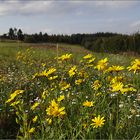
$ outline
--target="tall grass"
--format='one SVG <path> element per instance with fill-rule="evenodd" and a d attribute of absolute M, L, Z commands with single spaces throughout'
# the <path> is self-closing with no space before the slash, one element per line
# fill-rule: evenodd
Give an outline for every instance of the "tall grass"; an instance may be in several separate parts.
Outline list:
<path fill-rule="evenodd" d="M 129 64 L 134 58 L 129 56 L 102 54 L 94 53 L 92 54 L 88 51 L 78 46 L 73 46 L 61 44 L 58 49 L 54 48 L 43 47 L 37 48 L 38 47 L 32 48 L 27 45 L 20 47 L 18 45 L 12 46 L 7 45 L 7 46 L 0 45 L 0 52 L 1 62 L 0 66 L 1 70 L 0 77 L 0 103 L 0 138 L 38 139 L 139 139 L 140 135 L 139 127 L 140 121 L 140 110 L 139 106 L 140 96 L 139 92 L 140 88 L 139 59 L 136 72 L 134 73 L 133 69 L 127 69 L 128 66 L 133 67 Z M 119 67 L 111 70 L 113 64 Z M 62 55 L 62 54 L 70 52 L 72 54 Z M 57 58 L 57 52 L 59 55 Z"/>

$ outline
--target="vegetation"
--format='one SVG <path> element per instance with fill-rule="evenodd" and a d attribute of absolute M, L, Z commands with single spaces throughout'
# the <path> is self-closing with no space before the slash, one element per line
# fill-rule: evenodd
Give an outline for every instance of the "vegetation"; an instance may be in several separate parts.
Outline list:
<path fill-rule="evenodd" d="M 85 47 L 86 48 L 93 51 L 98 52 L 116 53 L 130 52 L 131 53 L 140 54 L 140 34 L 135 34 L 133 35 L 118 35 L 110 37 L 106 37 L 90 38 L 86 38 L 83 42 L 83 44 Z"/>
<path fill-rule="evenodd" d="M 0 138 L 37 139 L 140 139 L 140 118 L 140 110 L 139 106 L 140 98 L 140 59 L 129 56 L 108 54 L 106 53 L 93 53 L 77 45 L 71 45 L 61 44 L 57 48 L 55 44 L 42 44 L 12 43 L 2 42 L 0 45 L 0 95 Z"/>
<path fill-rule="evenodd" d="M 125 53 L 125 52 L 129 53 L 140 54 L 140 36 L 139 32 L 135 34 L 131 35 L 120 34 L 114 33 L 104 33 L 86 34 L 81 34 L 63 35 L 58 35 L 52 34 L 54 35 L 49 35 L 46 33 L 43 34 L 42 32 L 30 35 L 28 34 L 23 34 L 23 31 L 20 29 L 13 28 L 15 29 L 10 28 L 8 33 L 1 36 L 1 41 L 3 41 L 8 39 L 17 40 L 23 41 L 27 43 L 61 43 L 76 44 L 81 45 L 87 49 L 91 50 L 95 52 L 99 52 L 116 53 Z"/>
<path fill-rule="evenodd" d="M 21 29 L 13 28 L 15 29 L 11 28 L 10 28 L 8 33 L 7 34 L 3 34 L 1 37 L 2 40 L 6 39 L 15 40 L 22 40 L 23 41 L 24 40 L 24 36 L 22 30 Z"/>

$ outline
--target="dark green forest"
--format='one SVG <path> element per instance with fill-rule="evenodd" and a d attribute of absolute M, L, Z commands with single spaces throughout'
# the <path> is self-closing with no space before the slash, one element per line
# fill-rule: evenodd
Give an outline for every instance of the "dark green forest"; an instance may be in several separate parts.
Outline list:
<path fill-rule="evenodd" d="M 32 34 L 24 34 L 22 30 L 21 29 L 11 28 L 10 28 L 8 33 L 4 34 L 0 36 L 0 40 L 3 41 L 8 39 L 13 40 L 20 40 L 27 43 L 60 43 L 77 44 L 81 45 L 86 48 L 93 51 L 97 52 L 116 53 L 131 52 L 135 53 L 140 54 L 140 33 L 138 32 L 134 34 L 129 35 L 125 34 L 112 33 L 108 32 L 104 33 L 105 32 L 101 32 L 90 34 L 80 34 L 80 33 L 68 35 L 60 34 L 54 34 L 50 35 L 46 33 L 41 33 L 43 32 Z"/>

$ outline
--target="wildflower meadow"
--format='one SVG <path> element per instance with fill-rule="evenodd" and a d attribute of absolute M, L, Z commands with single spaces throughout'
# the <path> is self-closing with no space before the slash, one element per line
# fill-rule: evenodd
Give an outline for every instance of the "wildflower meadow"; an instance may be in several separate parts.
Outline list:
<path fill-rule="evenodd" d="M 132 58 L 130 61 L 126 56 L 128 63 L 123 64 L 121 63 L 112 63 L 112 57 L 103 55 L 100 56 L 91 52 L 81 52 L 81 56 L 76 60 L 77 55 L 69 51 L 59 53 L 58 48 L 54 50 L 55 54 L 50 57 L 46 55 L 46 59 L 37 53 L 34 48 L 26 47 L 24 49 L 16 48 L 17 51 L 13 52 L 14 47 L 10 47 L 8 52 L 2 52 L 0 56 L 4 58 L 0 65 L 1 69 L 0 78 L 0 138 L 12 138 L 29 140 L 28 139 L 73 139 L 71 140 L 80 139 L 140 139 L 140 58 Z"/>

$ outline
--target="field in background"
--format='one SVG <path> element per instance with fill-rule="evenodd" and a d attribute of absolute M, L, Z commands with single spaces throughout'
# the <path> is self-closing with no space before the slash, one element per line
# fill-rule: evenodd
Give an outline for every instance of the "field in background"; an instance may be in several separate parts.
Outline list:
<path fill-rule="evenodd" d="M 58 49 L 56 44 L 46 44 L 42 43 L 32 44 L 17 42 L 0 42 L 0 139 L 5 138 L 15 139 L 18 135 L 18 139 L 46 139 L 46 137 L 49 139 L 107 139 L 139 139 L 140 135 L 139 131 L 140 115 L 139 100 L 140 102 L 140 77 L 139 73 L 128 72 L 127 68 L 133 60 L 140 57 L 128 55 L 100 53 L 95 53 L 85 49 L 78 45 L 58 44 Z M 113 65 L 125 66 L 124 70 L 120 70 L 117 72 L 104 73 L 107 68 Z M 105 69 L 100 70 L 94 66 L 102 65 Z M 59 57 L 65 54 L 73 54 L 67 56 Z M 114 85 L 113 80 L 117 80 L 115 83 L 119 85 Z M 86 54 L 91 54 L 84 58 L 83 58 Z"/>
<path fill-rule="evenodd" d="M 32 57 L 38 59 L 44 59 L 44 60 L 49 58 L 53 58 L 59 55 L 59 56 L 65 53 L 72 53 L 74 56 L 74 58 L 79 60 L 80 59 L 85 55 L 89 53 L 93 53 L 97 59 L 100 59 L 104 57 L 108 57 L 110 59 L 110 63 L 113 64 L 128 65 L 132 59 L 137 58 L 139 58 L 139 56 L 135 56 L 128 54 L 130 55 L 125 54 L 123 55 L 119 54 L 115 54 L 99 53 L 95 53 L 88 50 L 78 45 L 59 44 L 58 45 L 58 50 L 57 52 L 56 44 L 47 44 L 43 43 L 39 44 L 40 43 L 34 44 L 23 43 L 19 42 L 20 43 L 15 42 L 11 43 L 12 42 L 0 42 L 0 58 L 1 62 L 0 66 L 2 63 L 2 61 L 6 61 L 9 62 L 14 59 L 15 59 L 15 56 L 18 51 L 24 51 L 28 48 L 32 48 L 33 51 L 35 51 L 35 54 L 32 54 Z"/>

